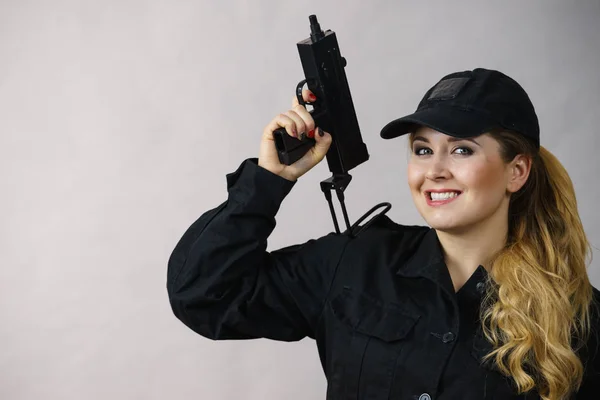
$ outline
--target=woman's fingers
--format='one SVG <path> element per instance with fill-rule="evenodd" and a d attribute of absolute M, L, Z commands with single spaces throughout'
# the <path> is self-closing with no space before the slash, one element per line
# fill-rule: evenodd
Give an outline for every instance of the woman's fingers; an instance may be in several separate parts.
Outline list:
<path fill-rule="evenodd" d="M 302 93 L 302 96 L 305 102 L 309 102 L 310 103 L 315 102 L 317 98 L 316 97 L 310 90 L 306 89 L 304 89 Z M 294 95 L 292 101 L 292 108 L 295 108 L 299 103 L 296 95 Z"/>

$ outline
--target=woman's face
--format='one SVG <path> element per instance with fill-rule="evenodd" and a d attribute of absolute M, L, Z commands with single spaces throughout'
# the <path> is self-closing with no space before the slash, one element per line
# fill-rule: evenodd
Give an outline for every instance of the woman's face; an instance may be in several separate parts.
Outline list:
<path fill-rule="evenodd" d="M 418 210 L 429 226 L 437 230 L 460 233 L 488 221 L 507 221 L 509 194 L 507 186 L 509 182 L 509 166 L 501 159 L 499 143 L 487 133 L 470 139 L 455 138 L 426 127 L 421 127 L 415 134 L 408 169 L 408 181 L 413 198 Z"/>

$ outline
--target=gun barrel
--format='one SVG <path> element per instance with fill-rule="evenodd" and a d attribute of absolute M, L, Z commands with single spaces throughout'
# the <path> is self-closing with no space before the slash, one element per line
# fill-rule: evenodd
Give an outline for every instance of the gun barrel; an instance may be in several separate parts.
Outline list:
<path fill-rule="evenodd" d="M 315 42 L 322 38 L 324 35 L 324 33 L 321 28 L 319 23 L 318 23 L 316 15 L 310 15 L 309 18 L 311 31 L 311 35 L 310 36 L 312 41 Z"/>

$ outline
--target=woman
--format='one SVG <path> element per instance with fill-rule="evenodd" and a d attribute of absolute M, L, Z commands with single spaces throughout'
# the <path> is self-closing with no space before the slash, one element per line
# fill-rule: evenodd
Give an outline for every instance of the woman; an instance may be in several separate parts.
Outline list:
<path fill-rule="evenodd" d="M 573 185 L 559 161 L 540 145 L 537 116 L 527 94 L 518 83 L 498 71 L 479 69 L 448 74 L 426 92 L 415 113 L 388 123 L 380 134 L 387 140 L 407 133 L 412 151 L 408 168 L 408 181 L 415 205 L 430 227 L 399 225 L 384 216 L 355 238 L 335 233 L 269 253 L 265 251 L 278 209 L 297 179 L 323 159 L 333 138 L 315 127 L 311 115 L 295 101 L 292 109 L 274 118 L 264 131 L 258 159 L 246 159 L 237 171 L 227 176 L 228 200 L 201 216 L 186 232 L 170 257 L 167 286 L 173 311 L 184 323 L 199 334 L 212 339 L 270 338 L 289 342 L 314 337 L 328 382 L 327 399 L 594 399 L 600 398 L 600 358 L 597 354 L 600 292 L 591 286 L 586 269 L 589 247 L 578 215 Z M 315 148 L 290 167 L 279 163 L 271 133 L 281 126 L 293 137 L 305 132 L 316 139 Z M 305 91 L 304 100 L 314 100 L 312 93 Z"/>

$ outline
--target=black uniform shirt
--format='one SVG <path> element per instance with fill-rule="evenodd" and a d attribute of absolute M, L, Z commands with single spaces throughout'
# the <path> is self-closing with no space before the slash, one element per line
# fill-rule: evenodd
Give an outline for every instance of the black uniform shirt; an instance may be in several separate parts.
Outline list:
<path fill-rule="evenodd" d="M 478 317 L 481 296 L 486 284 L 486 271 L 481 265 L 459 291 L 455 292 L 435 230 L 426 227 L 398 225 L 385 215 L 353 239 L 346 235 L 331 233 L 318 239 L 270 252 L 266 252 L 267 240 L 275 226 L 275 216 L 283 200 L 295 184 L 258 166 L 256 158 L 245 160 L 235 172 L 227 175 L 228 200 L 217 207 L 204 213 L 184 234 L 169 259 L 167 287 L 173 312 L 182 322 L 200 335 L 214 340 L 256 338 L 267 338 L 283 341 L 296 341 L 306 337 L 315 338 L 328 385 L 326 399 L 470 400 L 539 399 L 537 392 L 516 396 L 511 380 L 501 375 L 492 363 L 481 364 L 481 358 L 493 348 L 482 335 Z M 583 356 L 586 367 L 586 377 L 576 399 L 600 399 L 600 358 L 596 356 L 599 341 L 593 335 Z M 598 315 L 594 313 L 593 326 L 598 327 Z M 595 300 L 600 301 L 600 293 L 594 288 Z"/>

